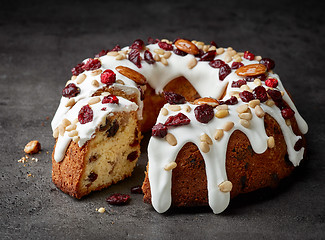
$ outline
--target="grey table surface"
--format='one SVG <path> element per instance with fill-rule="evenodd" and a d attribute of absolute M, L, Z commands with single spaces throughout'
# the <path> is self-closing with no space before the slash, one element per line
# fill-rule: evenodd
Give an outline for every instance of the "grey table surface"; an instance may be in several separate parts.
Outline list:
<path fill-rule="evenodd" d="M 0 198 L 0 239 L 156 239 L 325 239 L 325 195 L 324 114 L 325 103 L 324 90 L 325 30 L 323 12 L 325 4 L 321 1 L 145 1 L 118 1 L 37 1 L 1 1 L 0 6 Z M 110 206 L 105 203 L 105 197 L 115 192 L 130 193 L 130 187 L 141 184 L 147 159 L 145 150 L 132 177 L 103 191 L 91 194 L 82 200 L 76 200 L 59 191 L 51 181 L 51 154 L 54 142 L 50 126 L 51 119 L 58 105 L 62 88 L 71 75 L 70 70 L 75 64 L 103 49 L 112 48 L 117 42 L 123 47 L 138 38 L 146 39 L 148 37 L 173 39 L 179 36 L 208 42 L 214 40 L 221 46 L 231 46 L 237 50 L 249 50 L 260 55 L 273 58 L 276 62 L 275 71 L 280 75 L 285 86 L 292 94 L 297 107 L 309 125 L 307 158 L 295 171 L 293 175 L 283 181 L 276 190 L 267 189 L 244 195 L 233 200 L 227 210 L 219 215 L 214 215 L 209 208 L 189 209 L 174 209 L 165 214 L 159 214 L 149 205 L 142 202 L 142 196 L 133 194 L 129 205 L 118 207 Z M 23 149 L 26 143 L 35 138 L 42 143 L 42 152 L 34 156 L 39 159 L 24 164 L 17 161 L 24 156 Z M 107 212 L 100 214 L 94 210 L 106 206 Z"/>

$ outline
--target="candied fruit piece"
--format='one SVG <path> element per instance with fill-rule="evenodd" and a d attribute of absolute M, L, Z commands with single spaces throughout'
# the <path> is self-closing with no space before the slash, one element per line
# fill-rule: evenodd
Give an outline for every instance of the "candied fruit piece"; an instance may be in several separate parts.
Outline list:
<path fill-rule="evenodd" d="M 138 68 L 141 68 L 141 58 L 140 53 L 138 49 L 133 49 L 129 52 L 128 57 L 129 61 L 130 61 L 135 64 Z"/>
<path fill-rule="evenodd" d="M 169 116 L 164 124 L 166 126 L 177 126 L 186 125 L 190 123 L 190 119 L 185 115 L 182 113 L 178 113 L 178 114 L 173 116 Z"/>
<path fill-rule="evenodd" d="M 247 83 L 245 80 L 241 79 L 240 80 L 232 82 L 231 87 L 238 88 L 239 88 L 243 85 L 246 85 Z"/>
<path fill-rule="evenodd" d="M 268 58 L 263 58 L 258 62 L 261 64 L 265 65 L 267 69 L 267 70 L 271 70 L 275 67 L 275 63 L 272 59 Z"/>
<path fill-rule="evenodd" d="M 114 51 L 120 51 L 121 49 L 122 48 L 118 45 L 116 45 L 111 51 L 111 52 Z"/>
<path fill-rule="evenodd" d="M 244 64 L 240 62 L 233 62 L 231 66 L 231 69 L 237 69 L 243 66 L 244 66 Z"/>
<path fill-rule="evenodd" d="M 116 75 L 112 70 L 108 69 L 106 70 L 101 74 L 100 79 L 101 77 L 101 82 L 108 85 L 113 85 L 111 84 L 115 83 L 116 79 Z"/>
<path fill-rule="evenodd" d="M 105 55 L 110 51 L 108 50 L 103 50 L 105 49 L 101 50 L 97 55 L 96 53 L 95 58 L 98 58 Z"/>
<path fill-rule="evenodd" d="M 100 63 L 99 59 L 95 59 L 89 58 L 91 59 L 88 59 L 86 63 L 82 66 L 83 69 L 87 71 L 94 70 L 95 70 L 101 67 L 101 61 Z"/>
<path fill-rule="evenodd" d="M 71 97 L 75 97 L 76 96 L 80 93 L 80 89 L 73 83 L 71 83 L 67 85 L 62 91 L 62 96 L 64 97 L 68 97 L 70 99 Z"/>
<path fill-rule="evenodd" d="M 284 119 L 289 119 L 293 117 L 295 113 L 292 109 L 287 107 L 288 108 L 285 108 L 281 110 L 281 114 Z"/>
<path fill-rule="evenodd" d="M 131 49 L 135 49 L 142 50 L 144 49 L 145 45 L 143 41 L 144 40 L 138 39 L 137 40 L 136 39 L 130 47 Z"/>
<path fill-rule="evenodd" d="M 254 54 L 248 51 L 245 51 L 244 54 L 244 58 L 250 60 L 250 61 L 254 60 L 255 56 Z"/>
<path fill-rule="evenodd" d="M 219 59 L 215 59 L 217 60 L 214 60 L 210 62 L 209 63 L 210 66 L 214 68 L 219 68 L 224 65 L 225 65 L 225 62 Z"/>
<path fill-rule="evenodd" d="M 83 106 L 79 112 L 78 116 L 78 120 L 81 124 L 85 124 L 92 121 L 93 119 L 93 111 L 89 105 L 84 105 L 86 106 Z"/>
<path fill-rule="evenodd" d="M 254 87 L 253 94 L 255 98 L 255 99 L 259 99 L 261 101 L 259 102 L 264 102 L 268 100 L 268 98 L 265 88 L 262 86 L 257 86 L 255 89 Z"/>
<path fill-rule="evenodd" d="M 173 105 L 178 104 L 182 104 L 186 102 L 185 97 L 182 96 L 182 95 L 174 93 L 175 92 L 164 92 L 164 96 L 166 101 L 170 104 Z"/>
<path fill-rule="evenodd" d="M 214 114 L 213 107 L 207 104 L 203 104 L 203 105 L 198 106 L 194 109 L 194 113 L 197 120 L 198 121 L 202 123 L 208 123 L 214 116 Z"/>
<path fill-rule="evenodd" d="M 218 101 L 220 105 L 224 104 L 229 105 L 234 105 L 238 103 L 238 101 L 237 97 L 233 96 L 230 96 L 232 97 L 228 99 L 225 101 L 218 100 L 220 101 Z"/>
<path fill-rule="evenodd" d="M 222 82 L 231 72 L 231 69 L 228 64 L 225 64 L 221 66 L 219 72 L 219 78 Z"/>
<path fill-rule="evenodd" d="M 282 95 L 280 91 L 271 89 L 268 89 L 267 92 L 272 99 L 273 101 L 277 102 L 282 101 Z"/>
<path fill-rule="evenodd" d="M 265 81 L 265 85 L 272 88 L 276 88 L 278 85 L 278 80 L 274 78 L 269 78 Z"/>
<path fill-rule="evenodd" d="M 200 59 L 200 61 L 210 61 L 214 60 L 215 54 L 216 56 L 216 51 L 214 50 L 212 51 L 208 51 L 208 52 L 203 54 Z"/>
<path fill-rule="evenodd" d="M 176 48 L 172 51 L 176 54 L 182 56 L 186 56 L 187 54 L 187 53 L 177 48 Z"/>
<path fill-rule="evenodd" d="M 114 95 L 107 95 L 109 96 L 105 96 L 102 100 L 102 104 L 108 103 L 117 104 L 119 103 L 119 99 Z"/>
<path fill-rule="evenodd" d="M 77 76 L 83 72 L 84 72 L 84 69 L 81 67 L 85 64 L 84 63 L 81 63 L 77 64 L 73 69 L 72 67 L 71 71 L 74 76 Z"/>
<path fill-rule="evenodd" d="M 111 197 L 106 198 L 106 202 L 112 205 L 126 205 L 131 198 L 130 197 L 128 194 L 123 194 L 117 193 L 110 196 Z"/>
<path fill-rule="evenodd" d="M 145 50 L 144 55 L 144 60 L 149 64 L 154 64 L 155 62 L 155 61 L 152 54 L 149 50 Z"/>
<path fill-rule="evenodd" d="M 159 42 L 161 41 L 158 39 L 153 39 L 152 37 L 148 37 L 148 40 L 147 40 L 149 44 L 155 44 Z"/>
<path fill-rule="evenodd" d="M 169 44 L 165 42 L 161 42 L 161 40 L 158 44 L 159 47 L 164 50 L 168 51 L 172 51 L 173 49 L 173 48 L 172 44 Z"/>
<path fill-rule="evenodd" d="M 166 126 L 165 126 L 161 123 L 159 123 L 155 125 L 152 128 L 152 136 L 154 136 L 162 138 L 166 136 L 167 135 L 167 131 L 168 131 Z"/>
<path fill-rule="evenodd" d="M 244 92 L 240 92 L 239 95 L 243 102 L 248 102 L 254 99 L 254 97 L 252 93 L 248 91 L 242 91 Z"/>

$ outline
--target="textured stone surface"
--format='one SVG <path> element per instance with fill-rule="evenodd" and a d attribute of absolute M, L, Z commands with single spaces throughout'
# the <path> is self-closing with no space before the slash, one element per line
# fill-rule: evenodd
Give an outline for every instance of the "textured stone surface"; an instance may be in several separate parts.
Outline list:
<path fill-rule="evenodd" d="M 292 1 L 195 1 L 135 1 L 121 1 L 90 1 L 83 3 L 76 1 L 56 1 L 54 5 L 46 1 L 13 1 L 0 4 L 0 216 L 0 239 L 28 238 L 33 239 L 91 239 L 95 238 L 126 239 L 183 239 L 209 239 L 213 238 L 250 239 L 272 238 L 283 239 L 325 238 L 325 196 L 324 129 L 325 123 L 323 115 L 325 111 L 324 62 L 325 37 L 323 11 L 325 4 L 321 1 Z M 227 210 L 219 215 L 213 215 L 209 208 L 172 210 L 165 214 L 157 214 L 151 206 L 143 203 L 141 195 L 131 194 L 132 200 L 128 206 L 108 206 L 104 198 L 115 192 L 130 193 L 130 187 L 141 184 L 147 158 L 144 154 L 132 177 L 101 192 L 94 193 L 80 201 L 73 199 L 56 189 L 51 180 L 51 165 L 50 156 L 54 142 L 49 124 L 58 105 L 62 88 L 71 75 L 70 69 L 84 58 L 92 56 L 102 49 L 111 48 L 117 43 L 124 47 L 139 37 L 145 40 L 148 36 L 173 39 L 179 36 L 208 42 L 214 40 L 221 46 L 231 46 L 237 50 L 246 50 L 275 60 L 277 72 L 292 95 L 299 110 L 309 124 L 310 130 L 307 137 L 309 147 L 307 160 L 275 190 L 263 190 L 234 199 Z M 40 140 L 43 151 L 36 155 L 38 162 L 18 163 L 17 160 L 24 156 L 23 149 L 26 143 L 34 139 Z M 106 206 L 107 212 L 100 214 L 94 209 Z"/>

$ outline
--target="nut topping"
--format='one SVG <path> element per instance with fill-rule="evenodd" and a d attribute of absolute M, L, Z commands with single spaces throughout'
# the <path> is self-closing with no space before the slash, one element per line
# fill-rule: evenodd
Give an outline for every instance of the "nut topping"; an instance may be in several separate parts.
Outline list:
<path fill-rule="evenodd" d="M 267 68 L 262 64 L 252 64 L 244 66 L 243 66 L 239 68 L 236 70 L 236 74 L 239 76 L 254 76 L 258 75 L 263 74 L 267 71 Z"/>
<path fill-rule="evenodd" d="M 206 97 L 202 98 L 200 98 L 195 100 L 193 103 L 196 105 L 200 105 L 207 104 L 213 107 L 215 107 L 219 105 L 219 102 L 216 100 L 212 98 Z"/>
<path fill-rule="evenodd" d="M 191 42 L 187 40 L 181 39 L 180 39 L 175 42 L 175 46 L 180 50 L 190 54 L 197 55 L 199 52 L 199 50 L 197 46 Z"/>
<path fill-rule="evenodd" d="M 119 73 L 132 80 L 138 84 L 141 85 L 145 85 L 147 81 L 146 82 L 146 78 L 143 75 L 136 71 L 130 68 L 123 66 L 119 66 L 115 68 Z"/>

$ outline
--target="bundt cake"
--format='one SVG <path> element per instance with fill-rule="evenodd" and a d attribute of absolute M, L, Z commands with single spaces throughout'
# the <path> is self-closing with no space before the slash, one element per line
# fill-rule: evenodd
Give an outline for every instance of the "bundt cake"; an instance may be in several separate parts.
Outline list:
<path fill-rule="evenodd" d="M 52 157 L 52 178 L 57 187 L 74 197 L 79 198 L 91 192 L 106 187 L 131 175 L 140 154 L 141 132 L 152 130 L 152 135 L 148 147 L 148 163 L 142 188 L 145 202 L 150 203 L 160 213 L 167 211 L 170 206 L 200 206 L 209 205 L 215 213 L 220 213 L 228 206 L 230 198 L 265 187 L 276 185 L 279 180 L 289 175 L 305 156 L 305 135 L 309 127 L 299 114 L 278 76 L 272 71 L 275 66 L 273 59 L 257 57 L 252 52 L 237 52 L 231 48 L 218 47 L 213 41 L 209 44 L 177 38 L 174 42 L 149 38 L 147 46 L 139 38 L 131 46 L 121 49 L 118 45 L 111 50 L 103 50 L 93 58 L 86 59 L 71 70 L 73 75 L 63 90 L 60 104 L 52 122 L 53 135 L 56 141 Z"/>

